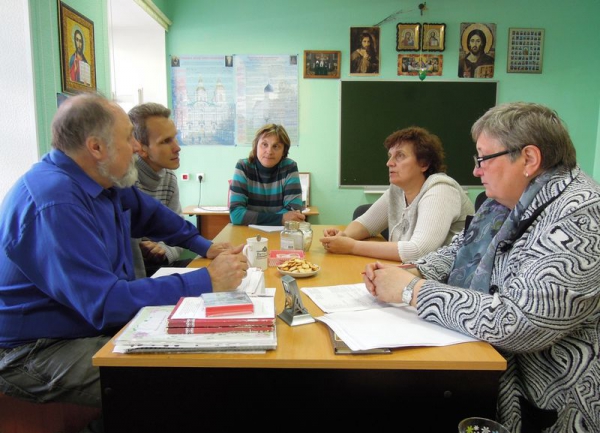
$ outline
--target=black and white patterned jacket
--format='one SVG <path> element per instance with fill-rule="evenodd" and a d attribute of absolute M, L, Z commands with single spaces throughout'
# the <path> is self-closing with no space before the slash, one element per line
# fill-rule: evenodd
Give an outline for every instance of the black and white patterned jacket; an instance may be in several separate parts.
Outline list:
<path fill-rule="evenodd" d="M 415 262 L 422 275 L 429 280 L 424 283 L 418 295 L 417 308 L 420 317 L 488 342 L 498 349 L 508 361 L 507 369 L 501 377 L 498 404 L 498 420 L 514 432 L 520 432 L 520 413 L 519 396 L 523 396 L 536 407 L 558 411 L 558 421 L 547 432 L 600 432 L 600 366 L 599 351 L 600 329 L 600 186 L 578 168 L 571 170 L 559 170 L 538 193 L 522 217 L 527 218 L 551 199 L 555 198 L 511 246 L 498 248 L 490 282 L 490 293 L 452 287 L 441 282 L 446 282 L 457 252 L 465 238 L 462 232 L 451 243 Z"/>

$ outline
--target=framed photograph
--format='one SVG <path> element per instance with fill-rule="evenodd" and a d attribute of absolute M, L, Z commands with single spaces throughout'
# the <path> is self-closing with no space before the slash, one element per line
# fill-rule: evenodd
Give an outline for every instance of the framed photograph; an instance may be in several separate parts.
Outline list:
<path fill-rule="evenodd" d="M 507 73 L 529 73 L 542 74 L 543 60 L 544 29 L 534 28 L 509 28 L 509 32 L 507 62 Z"/>
<path fill-rule="evenodd" d="M 429 76 L 441 76 L 443 69 L 443 55 L 421 54 L 398 54 L 398 76 L 417 76 L 423 68 Z"/>
<path fill-rule="evenodd" d="M 59 1 L 59 30 L 61 65 L 62 92 L 73 93 L 96 90 L 96 71 L 94 33 L 94 26 L 93 22 L 63 3 Z"/>
<path fill-rule="evenodd" d="M 304 50 L 304 78 L 340 78 L 341 58 L 341 51 L 312 51 Z"/>
<path fill-rule="evenodd" d="M 397 23 L 397 51 L 416 51 L 420 50 L 421 32 L 421 24 L 417 23 Z"/>
<path fill-rule="evenodd" d="M 445 51 L 445 29 L 446 25 L 438 23 L 424 23 L 422 31 L 422 51 Z"/>
<path fill-rule="evenodd" d="M 350 30 L 350 75 L 360 75 L 365 76 L 374 75 L 378 75 L 380 70 L 380 27 L 352 27 Z"/>

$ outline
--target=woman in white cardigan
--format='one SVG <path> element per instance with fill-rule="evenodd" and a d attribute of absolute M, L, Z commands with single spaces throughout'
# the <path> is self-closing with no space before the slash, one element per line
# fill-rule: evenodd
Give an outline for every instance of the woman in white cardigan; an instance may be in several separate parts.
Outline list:
<path fill-rule="evenodd" d="M 474 213 L 473 203 L 457 182 L 445 174 L 444 153 L 440 139 L 435 135 L 420 127 L 410 127 L 395 132 L 385 139 L 384 145 L 388 152 L 387 166 L 389 171 L 390 187 L 365 213 L 352 222 L 342 231 L 332 228 L 326 229 L 320 240 L 327 252 L 341 254 L 351 254 L 383 259 L 402 261 L 414 260 L 450 242 L 453 236 L 464 229 L 466 217 Z M 385 227 L 389 228 L 389 242 L 369 242 L 368 239 L 380 233 Z"/>

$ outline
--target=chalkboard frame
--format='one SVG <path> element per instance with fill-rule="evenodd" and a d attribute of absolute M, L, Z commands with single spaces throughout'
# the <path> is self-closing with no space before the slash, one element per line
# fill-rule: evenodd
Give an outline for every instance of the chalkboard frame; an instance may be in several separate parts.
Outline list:
<path fill-rule="evenodd" d="M 470 129 L 473 123 L 490 108 L 496 105 L 498 81 L 493 80 L 477 81 L 445 81 L 439 80 L 427 82 L 415 81 L 372 81 L 342 80 L 341 85 L 340 151 L 339 188 L 385 189 L 390 185 L 386 166 L 387 152 L 383 145 L 385 138 L 395 131 L 413 125 L 420 126 L 439 136 L 443 143 L 446 155 L 447 174 L 455 179 L 464 187 L 481 187 L 480 181 L 473 176 L 473 163 L 472 156 L 475 152 L 475 146 L 471 138 Z"/>

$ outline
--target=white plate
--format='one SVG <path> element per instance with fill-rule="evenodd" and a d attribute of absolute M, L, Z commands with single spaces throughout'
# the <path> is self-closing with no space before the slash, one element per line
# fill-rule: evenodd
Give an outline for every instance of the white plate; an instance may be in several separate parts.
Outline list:
<path fill-rule="evenodd" d="M 279 273 L 290 276 L 296 278 L 303 278 L 310 277 L 315 275 L 320 271 L 320 267 L 318 267 L 318 269 L 314 271 L 304 273 L 298 272 L 290 272 L 282 270 L 278 267 L 277 270 L 278 268 Z"/>

